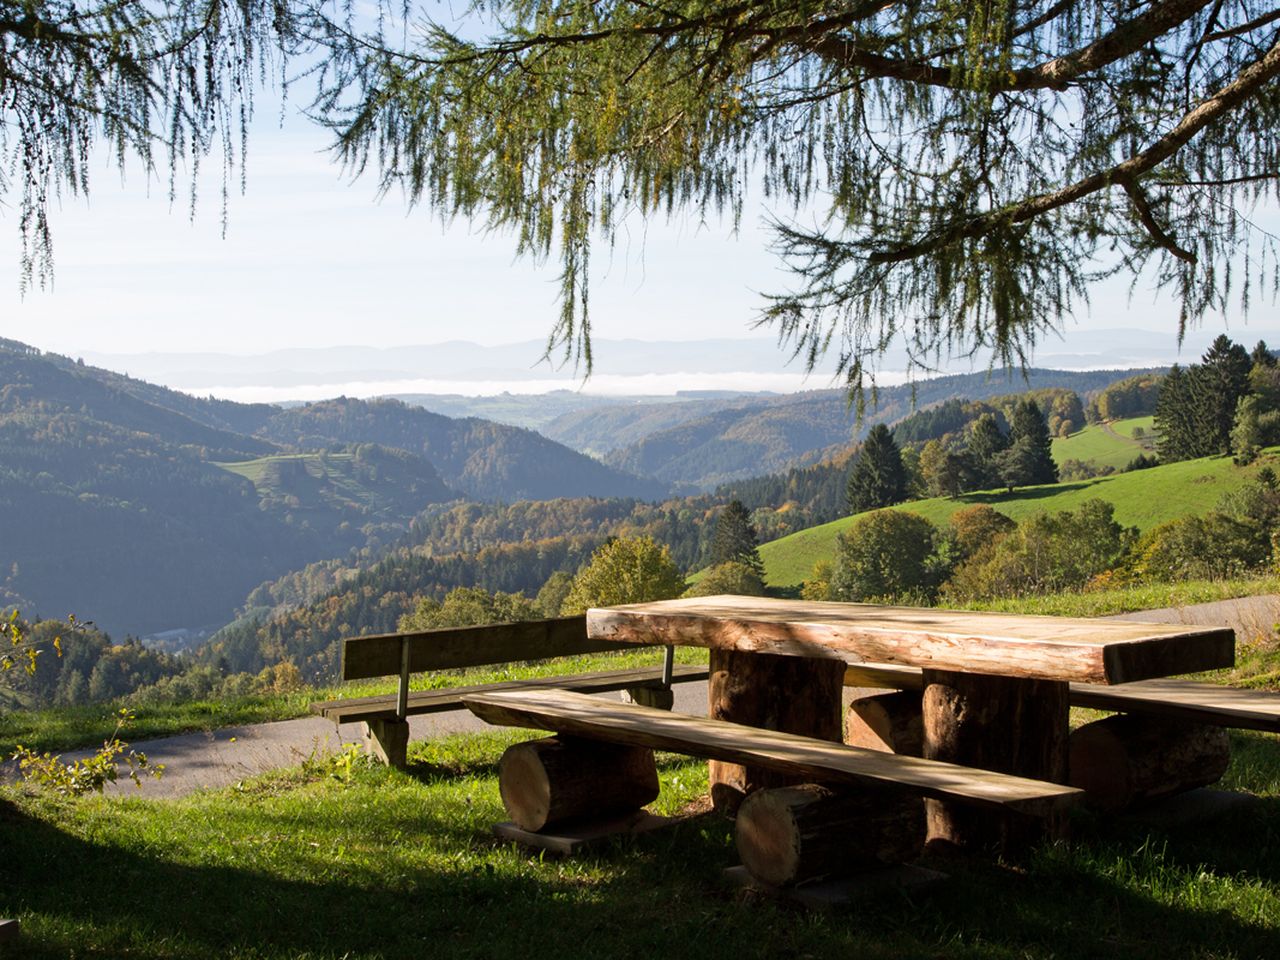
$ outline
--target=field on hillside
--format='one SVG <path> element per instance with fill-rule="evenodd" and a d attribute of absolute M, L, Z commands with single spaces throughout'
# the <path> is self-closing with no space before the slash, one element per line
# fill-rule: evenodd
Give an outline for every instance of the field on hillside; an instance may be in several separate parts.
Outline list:
<path fill-rule="evenodd" d="M 987 504 L 1017 521 L 1039 512 L 1053 512 L 1075 508 L 1088 499 L 1099 498 L 1114 504 L 1117 522 L 1144 530 L 1182 516 L 1205 513 L 1214 508 L 1223 494 L 1240 488 L 1265 465 L 1280 469 L 1280 449 L 1272 448 L 1247 468 L 1236 467 L 1228 456 L 1179 462 L 1144 470 L 1087 480 L 1018 489 L 1012 495 L 1003 491 L 980 492 L 953 498 L 935 498 L 903 504 L 896 508 L 915 512 L 941 525 L 956 511 L 974 504 Z M 854 517 L 847 517 L 761 545 L 760 553 L 766 567 L 766 582 L 773 586 L 794 586 L 809 576 L 816 561 L 833 558 L 837 536 L 852 524 Z"/>
<path fill-rule="evenodd" d="M 1141 417 L 1101 424 L 1092 424 L 1066 438 L 1053 438 L 1051 442 L 1053 459 L 1060 465 L 1070 459 L 1121 469 L 1138 456 L 1152 454 L 1152 448 L 1140 440 L 1134 439 L 1133 430 L 1140 427 L 1149 436 L 1152 430 L 1152 417 Z"/>

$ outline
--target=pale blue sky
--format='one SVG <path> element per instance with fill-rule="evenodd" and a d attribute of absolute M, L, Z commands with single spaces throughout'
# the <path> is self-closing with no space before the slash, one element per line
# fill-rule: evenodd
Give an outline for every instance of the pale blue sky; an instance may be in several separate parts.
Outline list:
<path fill-rule="evenodd" d="M 543 337 L 556 316 L 556 265 L 516 261 L 510 237 L 488 236 L 464 221 L 444 228 L 427 209 L 409 210 L 397 194 L 378 201 L 372 177 L 350 184 L 325 155 L 326 134 L 295 117 L 281 130 L 270 98 L 263 97 L 250 144 L 247 192 L 231 196 L 227 237 L 222 239 L 217 177 L 206 177 L 195 222 L 187 218 L 185 197 L 171 210 L 165 184 L 120 178 L 104 160 L 89 200 L 69 199 L 54 214 L 56 276 L 53 290 L 18 293 L 18 242 L 14 210 L 0 207 L 0 334 L 59 352 L 220 351 L 246 354 L 297 346 L 369 345 L 382 347 L 463 339 L 492 344 Z M 693 339 L 758 335 L 748 327 L 760 304 L 758 293 L 785 286 L 757 208 L 749 210 L 736 237 L 727 222 L 636 225 L 612 253 L 601 246 L 595 254 L 592 311 L 595 332 L 600 339 Z M 1092 313 L 1067 320 L 1068 342 L 1111 326 L 1147 328 L 1173 339 L 1177 312 L 1166 302 L 1155 302 L 1144 287 L 1130 304 L 1124 282 L 1095 291 Z M 1274 303 L 1257 301 L 1247 327 L 1235 317 L 1215 318 L 1205 328 L 1226 327 L 1246 342 L 1280 327 Z M 609 356 L 597 356 L 597 370 L 607 375 Z"/>

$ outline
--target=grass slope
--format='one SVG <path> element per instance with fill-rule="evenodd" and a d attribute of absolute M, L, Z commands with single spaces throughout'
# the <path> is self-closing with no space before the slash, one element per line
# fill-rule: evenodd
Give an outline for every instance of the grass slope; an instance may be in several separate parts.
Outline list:
<path fill-rule="evenodd" d="M 0 915 L 20 919 L 23 935 L 4 955 L 24 958 L 119 957 L 203 960 L 209 957 L 308 960 L 351 958 L 680 958 L 731 960 L 760 957 L 958 958 L 1234 958 L 1275 956 L 1280 944 L 1280 875 L 1270 840 L 1280 834 L 1280 742 L 1262 735 L 1233 735 L 1233 764 L 1224 785 L 1260 795 L 1255 807 L 1211 823 L 1166 830 L 1082 815 L 1073 822 L 1073 842 L 1042 849 L 1017 871 L 977 859 L 940 863 L 950 880 L 925 898 L 887 891 L 864 894 L 854 909 L 805 915 L 775 900 L 742 894 L 726 883 L 721 871 L 737 861 L 730 822 L 710 814 L 665 832 L 609 845 L 571 861 L 537 857 L 493 839 L 489 828 L 503 816 L 495 768 L 504 746 L 528 734 L 505 732 L 412 746 L 409 771 L 314 759 L 291 771 L 175 801 L 93 798 L 69 803 L 0 789 L 0 847 L 5 851 Z M 677 812 L 706 791 L 706 764 L 659 754 L 660 812 Z"/>
<path fill-rule="evenodd" d="M 1133 427 L 1141 426 L 1149 435 L 1152 417 L 1146 417 L 1090 425 L 1066 438 L 1055 438 L 1051 441 L 1053 459 L 1060 465 L 1070 459 L 1121 469 L 1139 455 L 1151 454 L 1151 449 L 1132 436 Z"/>
<path fill-rule="evenodd" d="M 1263 465 L 1280 466 L 1278 451 L 1272 448 L 1248 468 L 1237 468 L 1228 457 L 1207 458 L 1170 464 L 1145 470 L 1088 480 L 1019 489 L 1011 494 L 1001 491 L 973 493 L 954 498 L 934 498 L 901 505 L 897 509 L 909 510 L 943 525 L 956 510 L 984 502 L 1017 521 L 1036 513 L 1074 509 L 1088 499 L 1099 498 L 1114 504 L 1117 521 L 1143 530 L 1182 516 L 1209 512 L 1223 494 L 1241 488 Z M 773 586 L 793 586 L 808 578 L 816 561 L 833 558 L 837 536 L 852 524 L 854 517 L 846 517 L 761 545 L 760 552 L 766 568 L 766 582 Z"/>

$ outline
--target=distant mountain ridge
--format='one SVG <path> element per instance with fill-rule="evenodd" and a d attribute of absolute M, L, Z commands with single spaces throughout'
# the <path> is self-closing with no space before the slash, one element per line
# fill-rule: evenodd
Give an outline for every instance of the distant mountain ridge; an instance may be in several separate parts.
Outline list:
<path fill-rule="evenodd" d="M 72 611 L 119 636 L 226 622 L 251 588 L 316 560 L 380 548 L 404 532 L 415 515 L 433 505 L 463 498 L 514 500 L 555 495 L 565 489 L 581 496 L 662 496 L 664 484 L 628 475 L 528 430 L 476 419 L 454 420 L 393 401 L 338 400 L 291 409 L 195 397 L 10 341 L 0 341 L 0 541 L 5 549 L 0 577 L 0 606 L 20 605 L 25 612 L 59 616 Z"/>
<path fill-rule="evenodd" d="M 668 405 L 616 406 L 564 415 L 545 427 L 547 435 L 580 448 L 610 447 L 603 461 L 620 469 L 657 478 L 686 491 L 708 491 L 722 484 L 809 465 L 839 454 L 861 439 L 875 422 L 894 423 L 916 410 L 953 398 L 976 399 L 1059 386 L 1085 395 L 1142 370 L 1069 371 L 1030 369 L 1024 373 L 1001 370 L 934 378 L 907 385 L 883 388 L 869 401 L 861 424 L 845 390 L 827 390 L 771 397 L 754 397 L 679 404 L 672 413 L 679 422 L 664 429 L 652 429 Z"/>

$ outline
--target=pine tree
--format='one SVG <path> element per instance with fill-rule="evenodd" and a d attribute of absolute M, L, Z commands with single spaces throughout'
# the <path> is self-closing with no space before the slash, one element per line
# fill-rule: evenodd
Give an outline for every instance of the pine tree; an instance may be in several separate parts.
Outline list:
<path fill-rule="evenodd" d="M 1052 456 L 1051 437 L 1044 415 L 1033 398 L 1027 398 L 1017 404 L 1013 414 L 1009 439 L 1011 449 L 1021 444 L 1025 446 L 1026 454 L 1018 458 L 1029 465 L 1029 474 L 1022 484 L 1037 484 L 1056 483 L 1058 479 L 1057 467 Z"/>
<path fill-rule="evenodd" d="M 905 500 L 907 485 L 900 451 L 888 427 L 878 423 L 871 429 L 854 463 L 847 485 L 847 502 L 853 513 L 889 506 Z"/>
<path fill-rule="evenodd" d="M 1194 407 L 1192 403 L 1189 374 L 1175 364 L 1161 383 L 1154 415 L 1154 426 L 1157 432 L 1157 451 L 1160 459 L 1164 464 L 1194 458 L 1199 440 Z"/>
<path fill-rule="evenodd" d="M 995 486 L 1001 479 L 996 463 L 996 457 L 1010 446 L 1010 440 L 1002 430 L 996 416 L 990 413 L 983 413 L 970 425 L 967 444 L 967 449 L 980 476 L 977 481 L 981 487 Z"/>
<path fill-rule="evenodd" d="M 758 534 L 751 521 L 749 512 L 740 500 L 733 499 L 717 519 L 712 545 L 712 565 L 734 562 L 745 564 L 758 576 L 763 577 L 763 564 L 758 551 Z"/>
<path fill-rule="evenodd" d="M 1277 360 L 1270 350 L 1265 341 L 1259 340 L 1250 355 L 1253 366 L 1274 367 L 1277 365 Z"/>
<path fill-rule="evenodd" d="M 1195 406 L 1203 431 L 1202 440 L 1196 447 L 1198 456 L 1230 453 L 1231 437 L 1238 401 L 1249 392 L 1249 374 L 1252 364 L 1248 353 L 1242 345 L 1235 344 L 1224 334 L 1218 336 L 1203 357 L 1201 365 L 1194 369 L 1191 381 L 1191 399 Z"/>

